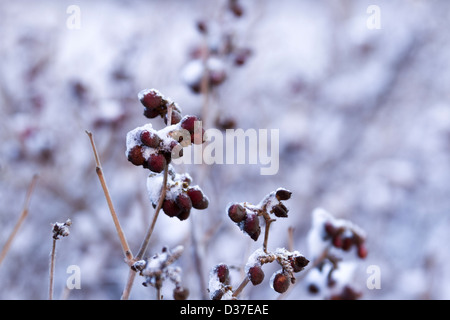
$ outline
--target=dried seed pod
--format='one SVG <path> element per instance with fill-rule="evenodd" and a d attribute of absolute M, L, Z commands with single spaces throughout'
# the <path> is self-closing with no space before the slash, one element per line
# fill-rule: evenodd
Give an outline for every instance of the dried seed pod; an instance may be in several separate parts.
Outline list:
<path fill-rule="evenodd" d="M 275 216 L 280 217 L 287 217 L 288 215 L 288 209 L 281 203 L 274 205 L 271 212 L 275 214 Z"/>
<path fill-rule="evenodd" d="M 283 188 L 278 188 L 276 192 L 276 197 L 279 201 L 288 200 L 291 198 L 292 192 L 288 190 Z"/>
<path fill-rule="evenodd" d="M 290 262 L 294 272 L 296 272 L 296 273 L 301 271 L 308 265 L 309 261 L 309 260 L 305 258 L 306 257 L 299 255 L 301 256 L 295 256 L 290 258 Z"/>

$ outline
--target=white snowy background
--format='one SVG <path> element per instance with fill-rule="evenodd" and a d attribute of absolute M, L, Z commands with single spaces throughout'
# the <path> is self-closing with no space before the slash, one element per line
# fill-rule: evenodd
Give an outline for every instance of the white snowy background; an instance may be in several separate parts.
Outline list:
<path fill-rule="evenodd" d="M 0 268 L 0 299 L 46 299 L 48 294 L 49 254 L 51 250 L 51 223 L 72 220 L 71 235 L 57 242 L 55 298 L 76 299 L 119 299 L 129 272 L 95 170 L 94 156 L 85 130 L 93 131 L 106 178 L 119 218 L 132 250 L 136 253 L 153 214 L 146 190 L 147 170 L 131 165 L 125 157 L 125 133 L 148 122 L 136 94 L 144 88 L 156 88 L 176 101 L 186 114 L 202 115 L 203 96 L 191 92 L 181 77 L 194 48 L 204 42 L 195 25 L 202 18 L 218 30 L 232 30 L 238 46 L 252 49 L 251 58 L 240 68 L 226 62 L 227 80 L 215 89 L 209 100 L 210 108 L 225 118 L 233 118 L 238 128 L 280 129 L 280 170 L 275 176 L 259 175 L 260 165 L 179 165 L 176 170 L 189 172 L 211 200 L 208 210 L 194 210 L 186 222 L 160 215 L 147 254 L 159 253 L 163 247 L 185 246 L 185 251 L 176 264 L 182 268 L 183 283 L 190 291 L 190 299 L 206 298 L 210 268 L 221 262 L 234 266 L 231 275 L 234 287 L 242 281 L 241 271 L 250 255 L 262 245 L 241 232 L 225 213 L 228 202 L 258 203 L 265 195 L 281 186 L 294 192 L 287 204 L 290 216 L 272 223 L 268 249 L 288 246 L 287 228 L 294 227 L 294 249 L 308 257 L 308 235 L 312 211 L 319 206 L 340 219 L 348 219 L 366 231 L 369 256 L 362 261 L 353 254 L 344 256 L 354 269 L 348 283 L 362 292 L 362 299 L 450 299 L 450 220 L 450 40 L 449 36 L 450 2 L 444 0 L 358 1 L 241 0 L 245 13 L 239 20 L 225 11 L 225 1 L 194 0 L 190 1 L 12 1 L 0 0 L 0 249 L 5 243 L 21 211 L 27 188 L 34 173 L 40 176 L 31 200 L 30 212 Z M 265 282 L 255 287 L 248 285 L 240 297 L 244 299 L 276 299 L 279 295 L 269 287 L 269 278 L 278 267 L 267 264 Z M 64 290 L 70 265 L 80 266 L 82 289 Z M 322 297 L 308 293 L 306 280 L 298 282 L 285 299 L 314 299 Z M 155 299 L 154 288 L 141 286 L 142 278 L 137 277 L 131 299 Z M 370 290 L 365 286 L 371 264 L 380 267 L 382 288 Z M 81 29 L 67 28 L 68 7 L 75 4 L 81 9 Z M 375 4 L 380 8 L 381 29 L 369 29 L 367 7 Z M 201 280 L 193 256 L 193 231 L 197 242 L 197 251 L 201 258 Z M 164 297 L 171 300 L 171 283 L 163 288 Z M 155 127 L 163 127 L 162 119 L 150 120 Z"/>

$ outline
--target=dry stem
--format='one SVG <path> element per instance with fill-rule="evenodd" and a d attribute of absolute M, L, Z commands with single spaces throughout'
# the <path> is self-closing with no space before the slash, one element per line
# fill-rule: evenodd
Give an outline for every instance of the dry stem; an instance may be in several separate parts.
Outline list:
<path fill-rule="evenodd" d="M 50 268 L 50 272 L 49 295 L 49 300 L 53 300 L 53 292 L 54 274 L 55 261 L 56 245 L 56 240 L 57 239 L 53 238 L 52 248 L 51 255 Z"/>
<path fill-rule="evenodd" d="M 133 255 L 130 249 L 125 236 L 122 228 L 119 222 L 117 214 L 116 214 L 104 176 L 97 150 L 95 144 L 92 133 L 86 130 L 87 135 L 89 136 L 92 147 L 94 154 L 96 165 L 96 171 L 106 198 L 109 209 L 116 228 L 117 233 L 119 237 L 123 250 L 126 260 L 127 264 L 131 264 L 133 260 Z"/>
<path fill-rule="evenodd" d="M 13 240 L 15 237 L 21 225 L 27 216 L 28 214 L 29 204 L 32 192 L 33 192 L 38 176 L 36 173 L 33 177 L 31 182 L 28 188 L 22 212 L 12 232 L 6 242 L 1 252 L 0 257 L 0 266 L 9 250 Z"/>
<path fill-rule="evenodd" d="M 165 197 L 167 189 L 168 169 L 167 162 L 164 169 L 163 183 L 160 197 L 150 226 L 146 233 L 145 237 L 137 254 L 133 261 L 137 261 L 142 259 L 146 251 L 157 220 L 158 216 L 163 204 Z M 136 275 L 136 271 L 135 271 L 130 268 L 128 277 L 126 285 L 121 298 L 123 300 L 128 300 L 134 280 Z"/>

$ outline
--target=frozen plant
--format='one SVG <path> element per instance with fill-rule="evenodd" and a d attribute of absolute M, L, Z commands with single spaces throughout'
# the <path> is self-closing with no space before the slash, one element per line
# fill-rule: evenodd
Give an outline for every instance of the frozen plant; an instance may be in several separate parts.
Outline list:
<path fill-rule="evenodd" d="M 106 198 L 122 247 L 126 262 L 130 267 L 128 279 L 122 294 L 122 299 L 128 300 L 137 270 L 147 277 L 146 283 L 160 289 L 158 276 L 151 271 L 155 262 L 151 260 L 143 260 L 161 208 L 170 217 L 178 217 L 180 221 L 187 219 L 192 208 L 199 209 L 206 209 L 210 201 L 199 187 L 191 184 L 192 180 L 189 174 L 177 174 L 171 164 L 172 158 L 182 157 L 183 148 L 192 144 L 201 144 L 205 142 L 205 131 L 201 126 L 201 121 L 195 116 L 189 115 L 182 117 L 181 108 L 173 101 L 155 89 L 144 89 L 138 93 L 138 98 L 144 108 L 143 115 L 150 119 L 160 116 L 168 126 L 160 130 L 155 130 L 150 122 L 128 132 L 126 136 L 126 148 L 125 155 L 132 164 L 151 170 L 147 182 L 148 195 L 155 210 L 154 214 L 137 254 L 133 254 L 129 246 L 115 210 L 107 187 L 99 157 L 95 144 L 92 133 L 86 131 L 90 139 L 94 154 L 96 165 L 96 171 Z M 177 274 L 180 270 L 170 268 L 167 276 L 177 283 Z M 177 286 L 174 296 L 181 298 L 187 294 L 185 290 Z M 164 248 L 163 255 L 168 256 L 168 251 Z M 156 260 L 161 261 L 160 257 Z"/>
<path fill-rule="evenodd" d="M 67 219 L 66 222 L 62 223 L 57 222 L 53 224 L 52 225 L 52 240 L 53 238 L 52 247 L 50 264 L 49 289 L 49 300 L 53 300 L 53 292 L 54 272 L 55 267 L 56 245 L 56 241 L 60 239 L 60 237 L 65 237 L 69 236 L 70 232 L 69 227 L 70 226 L 72 225 L 72 221 L 69 219 Z"/>
<path fill-rule="evenodd" d="M 171 250 L 166 247 L 163 248 L 161 253 L 156 254 L 149 258 L 137 261 L 133 264 L 131 268 L 145 278 L 143 285 L 155 287 L 157 290 L 157 299 L 161 299 L 160 292 L 164 282 L 167 278 L 174 283 L 175 287 L 173 294 L 175 300 L 186 300 L 190 291 L 186 288 L 182 287 L 181 282 L 181 268 L 172 266 L 173 263 L 180 257 L 184 250 L 184 246 L 178 246 Z"/>
<path fill-rule="evenodd" d="M 163 202 L 162 209 L 167 216 L 172 217 L 176 217 L 180 220 L 184 220 L 189 217 L 191 209 L 193 208 L 201 210 L 207 208 L 209 204 L 209 200 L 200 187 L 196 185 L 191 185 L 192 179 L 188 173 L 179 174 L 174 171 L 172 166 L 168 166 L 168 177 L 166 187 L 166 194 Z M 147 186 L 150 200 L 154 208 L 156 208 L 159 198 L 159 192 L 162 186 L 162 177 L 154 173 L 150 173 L 147 179 Z"/>
<path fill-rule="evenodd" d="M 210 294 L 210 300 L 232 300 L 232 288 L 230 285 L 230 280 L 229 269 L 227 265 L 223 263 L 220 263 L 213 267 L 210 273 L 209 281 L 208 290 Z"/>
<path fill-rule="evenodd" d="M 252 50 L 246 45 L 240 43 L 244 37 L 236 27 L 236 22 L 242 19 L 245 10 L 240 1 L 234 0 L 226 0 L 223 6 L 218 6 L 218 15 L 211 15 L 207 18 L 202 18 L 196 21 L 196 28 L 202 38 L 200 43 L 190 53 L 189 60 L 182 71 L 182 79 L 187 86 L 196 94 L 202 94 L 204 99 L 202 111 L 202 118 L 206 121 L 213 120 L 217 127 L 223 129 L 228 129 L 235 126 L 235 120 L 231 115 L 223 117 L 222 113 L 216 111 L 211 114 L 211 120 L 207 115 L 209 111 L 213 111 L 208 106 L 210 97 L 214 98 L 215 94 L 212 94 L 231 77 L 233 71 L 244 65 L 252 54 Z"/>
<path fill-rule="evenodd" d="M 155 89 L 144 89 L 137 95 L 144 108 L 144 115 L 149 118 L 160 116 L 165 118 L 166 122 L 170 121 L 170 125 L 158 131 L 154 130 L 150 123 L 134 129 L 127 133 L 126 144 L 126 156 L 131 163 L 137 166 L 141 166 L 152 171 L 149 175 L 147 181 L 147 187 L 150 200 L 155 209 L 162 200 L 161 209 L 170 217 L 177 217 L 180 221 L 188 218 L 192 208 L 199 209 L 206 209 L 209 204 L 209 200 L 199 186 L 191 185 L 192 179 L 188 173 L 178 174 L 170 163 L 173 158 L 180 158 L 183 154 L 183 147 L 193 144 L 202 144 L 205 140 L 205 130 L 201 128 L 199 119 L 195 116 L 189 116 L 182 117 L 180 107 Z M 160 192 L 165 189 L 164 195 Z M 167 117 L 170 112 L 172 117 Z"/>
<path fill-rule="evenodd" d="M 336 218 L 322 208 L 317 208 L 312 212 L 313 217 L 312 226 L 308 236 L 308 240 L 310 252 L 314 261 L 313 266 L 308 275 L 308 279 L 309 283 L 308 288 L 311 293 L 316 294 L 321 293 L 324 298 L 331 299 L 357 299 L 362 294 L 352 287 L 350 280 L 355 266 L 355 262 L 343 262 L 344 253 L 356 251 L 356 256 L 360 259 L 365 259 L 368 253 L 365 243 L 366 239 L 365 231 L 350 221 Z"/>
<path fill-rule="evenodd" d="M 70 219 L 67 219 L 66 222 L 62 223 L 57 222 L 52 225 L 53 227 L 52 226 L 53 239 L 56 240 L 60 239 L 60 237 L 67 237 L 70 233 L 69 226 L 71 226 L 72 222 Z"/>
<path fill-rule="evenodd" d="M 278 248 L 272 252 L 268 251 L 267 246 L 270 224 L 276 220 L 271 215 L 280 218 L 287 218 L 289 210 L 282 201 L 289 200 L 292 194 L 289 190 L 282 188 L 278 189 L 266 195 L 258 205 L 253 205 L 246 202 L 229 204 L 226 210 L 230 219 L 246 234 L 251 237 L 254 241 L 257 241 L 261 232 L 260 217 L 262 217 L 265 223 L 265 234 L 262 248 L 259 248 L 251 254 L 244 268 L 245 274 L 245 278 L 235 291 L 231 289 L 228 268 L 225 264 L 216 265 L 210 274 L 210 282 L 209 289 L 211 299 L 232 299 L 236 298 L 246 285 L 250 282 L 255 286 L 260 284 L 264 281 L 265 276 L 262 266 L 268 263 L 276 262 L 282 267 L 278 271 L 274 272 L 270 280 L 271 288 L 279 293 L 283 293 L 287 291 L 290 285 L 296 281 L 294 274 L 301 271 L 308 265 L 309 261 L 298 251 L 290 251 L 284 248 Z"/>

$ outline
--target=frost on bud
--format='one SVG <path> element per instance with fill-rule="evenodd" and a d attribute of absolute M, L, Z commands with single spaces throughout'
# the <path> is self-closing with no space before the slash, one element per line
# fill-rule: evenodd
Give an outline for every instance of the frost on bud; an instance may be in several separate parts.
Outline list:
<path fill-rule="evenodd" d="M 138 97 L 143 106 L 151 110 L 160 107 L 163 102 L 163 98 L 162 94 L 158 91 L 154 89 L 144 89 L 138 93 Z"/>
<path fill-rule="evenodd" d="M 157 134 L 153 132 L 146 130 L 145 130 L 141 132 L 140 137 L 141 141 L 144 145 L 149 147 L 152 148 L 156 148 L 160 145 L 161 141 L 161 140 Z"/>
<path fill-rule="evenodd" d="M 150 170 L 154 172 L 159 173 L 163 171 L 167 161 L 163 154 L 156 154 L 154 153 L 149 156 L 147 165 Z"/>
<path fill-rule="evenodd" d="M 214 271 L 216 274 L 220 282 L 225 284 L 229 284 L 230 279 L 229 278 L 229 269 L 227 265 L 225 264 L 220 264 L 215 267 Z"/>
<path fill-rule="evenodd" d="M 52 224 L 53 239 L 56 240 L 57 240 L 61 237 L 65 237 L 69 236 L 70 232 L 68 227 L 71 226 L 72 222 L 70 219 L 67 219 L 67 221 L 63 223 L 59 223 L 57 222 L 54 224 Z"/>
<path fill-rule="evenodd" d="M 336 248 L 346 252 L 352 250 L 352 248 L 356 247 L 356 253 L 358 257 L 362 258 L 367 255 L 367 251 L 364 246 L 365 240 L 365 232 L 359 227 L 350 221 L 349 220 L 339 219 L 335 218 L 325 210 L 318 208 L 313 211 L 313 226 L 309 235 L 309 243 L 311 250 L 315 252 L 315 255 L 320 255 L 326 247 Z"/>
<path fill-rule="evenodd" d="M 260 224 L 258 216 L 255 213 L 251 212 L 252 213 L 247 213 L 246 218 L 244 221 L 243 230 L 245 232 L 256 242 L 261 232 Z"/>
<path fill-rule="evenodd" d="M 143 155 L 142 151 L 142 147 L 138 145 L 137 145 L 132 148 L 129 151 L 127 155 L 127 158 L 133 165 L 138 166 L 143 166 L 146 161 L 146 160 Z"/>
<path fill-rule="evenodd" d="M 209 291 L 211 300 L 223 300 L 221 299 L 227 300 L 232 298 L 232 293 L 231 286 L 229 286 L 230 281 L 229 270 L 228 266 L 222 263 L 215 266 L 211 269 L 208 290 Z"/>

